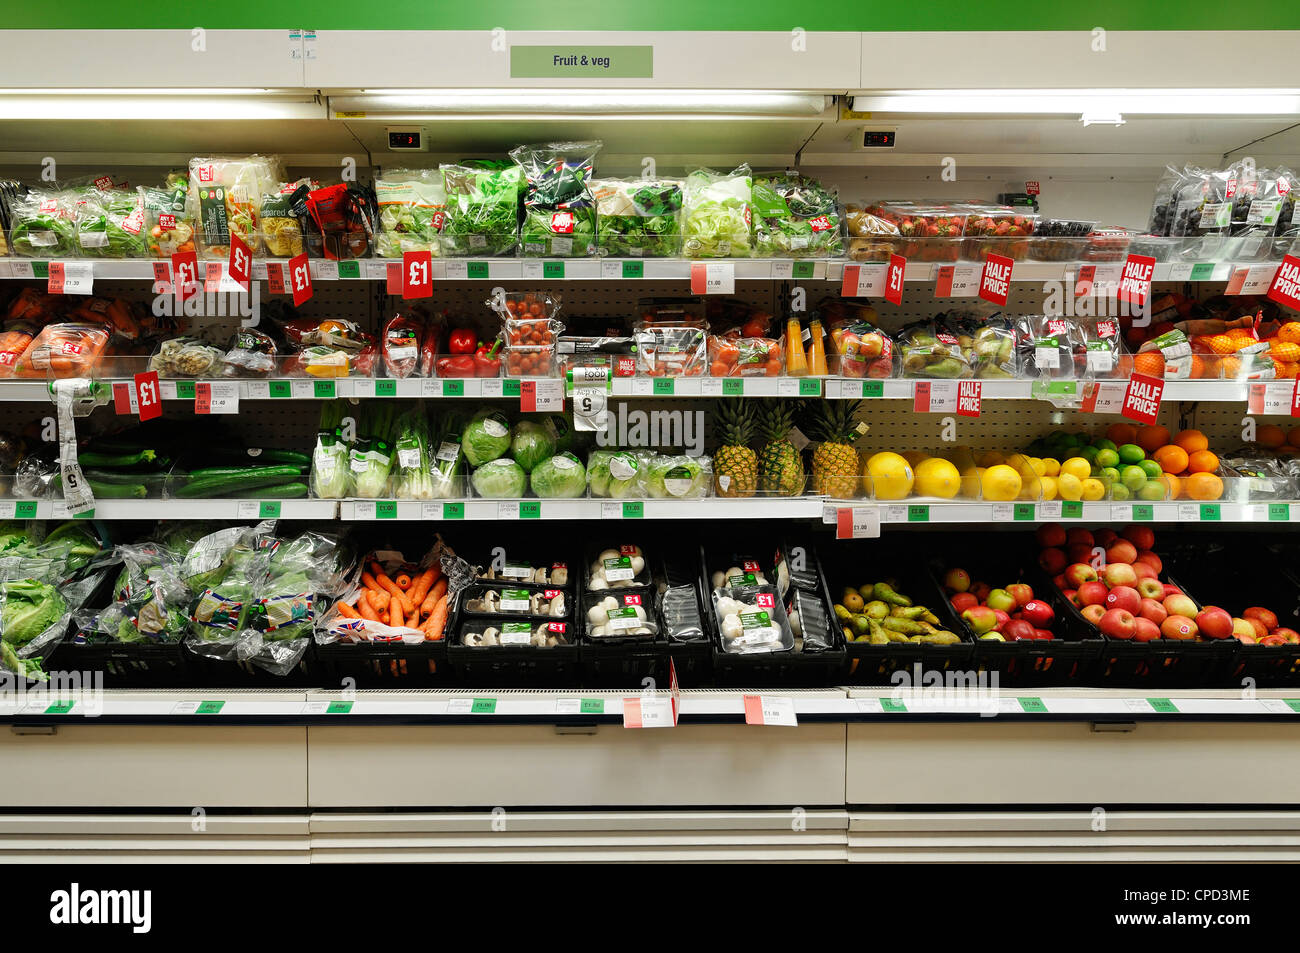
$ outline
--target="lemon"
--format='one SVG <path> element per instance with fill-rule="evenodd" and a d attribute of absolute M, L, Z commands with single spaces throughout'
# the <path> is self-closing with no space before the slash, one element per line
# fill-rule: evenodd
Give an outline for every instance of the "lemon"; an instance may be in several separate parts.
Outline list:
<path fill-rule="evenodd" d="M 1070 475 L 1081 481 L 1085 480 L 1091 476 L 1092 470 L 1091 464 L 1083 457 L 1076 456 L 1068 459 L 1060 465 L 1060 473 Z"/>
<path fill-rule="evenodd" d="M 904 457 L 894 452 L 881 452 L 874 455 L 867 461 L 867 474 L 871 477 L 876 500 L 894 500 L 906 498 L 911 493 L 914 481 L 914 472 Z"/>
<path fill-rule="evenodd" d="M 1099 480 L 1091 477 L 1082 481 L 1082 499 L 1086 501 L 1094 501 L 1102 499 L 1106 491 L 1106 486 Z"/>
<path fill-rule="evenodd" d="M 1005 459 L 1004 455 L 998 451 L 986 451 L 978 458 L 977 463 L 984 468 L 988 468 L 1005 463 Z"/>
<path fill-rule="evenodd" d="M 1049 457 L 1041 459 L 1044 466 L 1043 475 L 1055 477 L 1060 473 L 1061 465 L 1059 461 L 1054 458 Z"/>
<path fill-rule="evenodd" d="M 926 451 L 918 450 L 905 451 L 900 454 L 907 462 L 911 466 L 915 469 L 930 456 Z"/>
<path fill-rule="evenodd" d="M 984 499 L 992 501 L 1012 501 L 1019 495 L 1022 485 L 1021 475 L 1011 467 L 1004 464 L 999 464 L 988 467 L 982 478 L 982 490 Z"/>
<path fill-rule="evenodd" d="M 959 471 L 951 462 L 938 458 L 930 458 L 917 465 L 915 471 L 915 490 L 920 495 L 950 499 L 958 494 L 962 481 Z"/>
<path fill-rule="evenodd" d="M 1042 476 L 1040 480 L 1042 499 L 1047 500 L 1052 500 L 1056 498 L 1058 493 L 1057 479 L 1050 476 Z"/>
<path fill-rule="evenodd" d="M 1077 501 L 1082 500 L 1083 490 L 1082 482 L 1077 476 L 1067 473 L 1061 473 L 1056 479 L 1056 491 L 1062 500 Z"/>
<path fill-rule="evenodd" d="M 1036 476 L 1041 477 L 1046 475 L 1046 467 L 1044 462 L 1041 458 L 1033 457 L 1029 457 L 1028 460 L 1029 464 L 1033 469 Z"/>

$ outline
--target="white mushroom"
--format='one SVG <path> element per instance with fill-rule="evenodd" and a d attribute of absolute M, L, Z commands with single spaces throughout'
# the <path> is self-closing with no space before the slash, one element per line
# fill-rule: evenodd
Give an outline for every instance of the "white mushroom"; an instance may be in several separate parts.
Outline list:
<path fill-rule="evenodd" d="M 606 549 L 597 556 L 593 564 L 593 570 L 602 565 L 607 560 L 618 560 L 621 556 L 620 551 L 613 549 Z"/>
<path fill-rule="evenodd" d="M 645 567 L 645 561 L 643 557 L 639 555 L 631 557 L 631 567 L 636 575 L 640 575 Z"/>
<path fill-rule="evenodd" d="M 543 583 L 547 582 L 547 570 L 544 568 L 538 568 L 532 571 L 531 581 L 538 583 Z"/>
<path fill-rule="evenodd" d="M 593 577 L 589 584 L 589 589 L 596 591 L 602 591 L 610 589 L 610 584 L 605 580 L 602 572 L 601 576 Z"/>
<path fill-rule="evenodd" d="M 563 617 L 566 613 L 565 597 L 562 592 L 550 601 L 549 610 L 549 614 L 554 617 Z"/>
<path fill-rule="evenodd" d="M 607 620 L 608 616 L 608 612 L 604 607 L 603 601 L 589 608 L 587 614 L 587 621 L 594 626 L 598 626 L 603 620 Z"/>
<path fill-rule="evenodd" d="M 567 568 L 563 567 L 554 568 L 551 574 L 551 583 L 557 586 L 563 586 L 567 585 Z"/>
<path fill-rule="evenodd" d="M 604 623 L 595 625 L 590 634 L 594 637 L 600 637 L 608 634 L 608 627 Z"/>
<path fill-rule="evenodd" d="M 712 588 L 717 589 L 723 588 L 726 584 L 726 575 L 721 571 L 715 571 L 711 577 Z"/>
<path fill-rule="evenodd" d="M 738 614 L 730 613 L 724 617 L 721 628 L 721 633 L 723 637 L 729 640 L 733 640 L 741 636 L 744 631 L 743 625 Z"/>

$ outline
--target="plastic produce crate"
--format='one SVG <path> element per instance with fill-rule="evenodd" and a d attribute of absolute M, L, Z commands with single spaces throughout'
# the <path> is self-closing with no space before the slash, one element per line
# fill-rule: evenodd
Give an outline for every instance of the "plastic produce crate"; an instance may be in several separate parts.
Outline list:
<path fill-rule="evenodd" d="M 195 656 L 186 650 L 181 642 L 83 643 L 63 641 L 54 652 L 45 667 L 49 670 L 76 672 L 103 673 L 104 688 L 182 688 L 194 685 L 198 674 L 193 663 Z"/>
<path fill-rule="evenodd" d="M 310 643 L 296 666 L 285 675 L 277 675 L 247 661 L 229 661 L 202 656 L 186 648 L 190 669 L 196 676 L 199 683 L 206 687 L 221 688 L 307 688 L 318 687 L 324 684 L 316 659 L 316 647 Z"/>
<path fill-rule="evenodd" d="M 669 662 L 668 645 L 656 612 L 656 590 L 650 586 L 639 586 L 625 589 L 583 592 L 579 598 L 575 621 L 580 633 L 583 686 L 593 688 L 645 688 L 648 678 L 656 688 L 665 688 L 669 682 Z M 646 613 L 648 623 L 660 628 L 653 636 L 592 636 L 591 631 L 593 627 L 587 618 L 587 609 L 594 601 L 609 595 L 620 601 L 630 596 Z"/>
<path fill-rule="evenodd" d="M 666 587 L 683 590 L 688 588 L 693 591 L 700 629 L 700 639 L 689 641 L 674 638 L 663 610 L 663 592 L 656 593 L 656 612 L 667 642 L 667 652 L 680 686 L 687 688 L 709 687 L 713 680 L 713 647 L 709 627 L 705 624 L 703 611 L 704 597 L 703 584 L 696 559 L 674 554 L 670 556 L 661 552 L 659 559 L 659 578 Z"/>
<path fill-rule="evenodd" d="M 416 643 L 338 642 L 315 646 L 323 686 L 333 689 L 343 684 L 346 679 L 353 679 L 356 688 L 416 688 L 449 687 L 457 683 L 448 660 L 446 639 Z"/>

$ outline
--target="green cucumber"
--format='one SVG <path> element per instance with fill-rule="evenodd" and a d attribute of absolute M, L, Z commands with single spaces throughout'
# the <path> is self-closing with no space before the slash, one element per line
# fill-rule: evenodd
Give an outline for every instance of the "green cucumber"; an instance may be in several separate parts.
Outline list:
<path fill-rule="evenodd" d="M 87 482 L 95 497 L 101 499 L 143 499 L 148 497 L 148 488 L 141 484 L 129 484 L 103 483 L 93 479 L 87 478 Z"/>
<path fill-rule="evenodd" d="M 165 484 L 170 479 L 184 478 L 184 474 L 159 472 L 155 473 L 139 472 L 127 472 L 97 469 L 85 469 L 84 474 L 89 481 L 107 484 L 152 486 Z"/>
<path fill-rule="evenodd" d="M 156 452 L 150 448 L 133 453 L 118 454 L 89 451 L 79 453 L 78 460 L 83 467 L 103 467 L 112 468 L 138 466 L 144 463 L 152 463 L 156 457 Z"/>
<path fill-rule="evenodd" d="M 218 460 L 228 460 L 234 463 L 242 463 L 246 466 L 255 465 L 263 466 L 282 465 L 311 466 L 311 454 L 275 448 L 261 448 L 254 454 L 243 448 L 213 447 L 205 449 L 204 454 Z"/>
<path fill-rule="evenodd" d="M 242 474 L 249 471 L 250 467 L 206 467 L 198 469 L 191 470 L 189 474 L 192 479 L 205 479 L 212 477 L 228 476 Z M 282 466 L 290 466 L 297 470 L 299 475 L 306 475 L 310 470 L 310 466 L 295 467 L 291 464 L 285 464 Z M 275 469 L 280 469 L 279 464 Z"/>
<path fill-rule="evenodd" d="M 306 484 L 301 482 L 292 482 L 258 488 L 238 494 L 244 498 L 257 499 L 291 499 L 305 497 L 308 493 L 308 488 Z"/>
<path fill-rule="evenodd" d="M 240 473 L 207 477 L 203 479 L 193 479 L 186 485 L 176 490 L 176 495 L 180 497 L 200 498 L 216 496 L 225 496 L 240 490 L 263 486 L 271 483 L 297 480 L 301 475 L 296 466 L 271 466 L 273 467 L 247 468 Z"/>

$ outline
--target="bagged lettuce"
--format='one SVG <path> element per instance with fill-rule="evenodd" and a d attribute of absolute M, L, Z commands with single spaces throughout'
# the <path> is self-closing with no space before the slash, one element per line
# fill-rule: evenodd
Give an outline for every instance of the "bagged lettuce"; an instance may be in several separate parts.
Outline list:
<path fill-rule="evenodd" d="M 439 170 L 397 170 L 385 174 L 374 183 L 379 216 L 379 231 L 376 244 L 379 257 L 400 258 L 407 251 L 429 251 L 434 258 L 441 255 L 441 237 L 447 214 L 447 201 L 443 173 Z"/>
<path fill-rule="evenodd" d="M 519 227 L 519 205 L 525 182 L 523 171 L 517 164 L 501 168 L 486 163 L 440 165 L 447 204 L 443 246 L 445 255 L 463 257 L 478 255 L 498 256 L 514 253 L 517 244 Z"/>
<path fill-rule="evenodd" d="M 596 205 L 588 185 L 601 142 L 562 142 L 531 146 L 518 146 L 509 155 L 523 170 L 527 183 L 520 237 L 521 251 L 524 256 L 558 257 L 589 257 L 596 253 Z"/>
<path fill-rule="evenodd" d="M 751 230 L 752 179 L 748 165 L 743 165 L 731 173 L 721 174 L 705 169 L 694 171 L 686 178 L 684 190 L 683 254 L 690 258 L 727 257 L 750 257 L 753 252 Z"/>
<path fill-rule="evenodd" d="M 597 219 L 597 244 L 599 255 L 613 257 L 671 257 L 678 254 L 681 243 L 681 227 L 683 196 L 682 182 L 673 180 L 654 180 L 602 178 L 592 180 L 589 185 L 596 203 Z"/>

